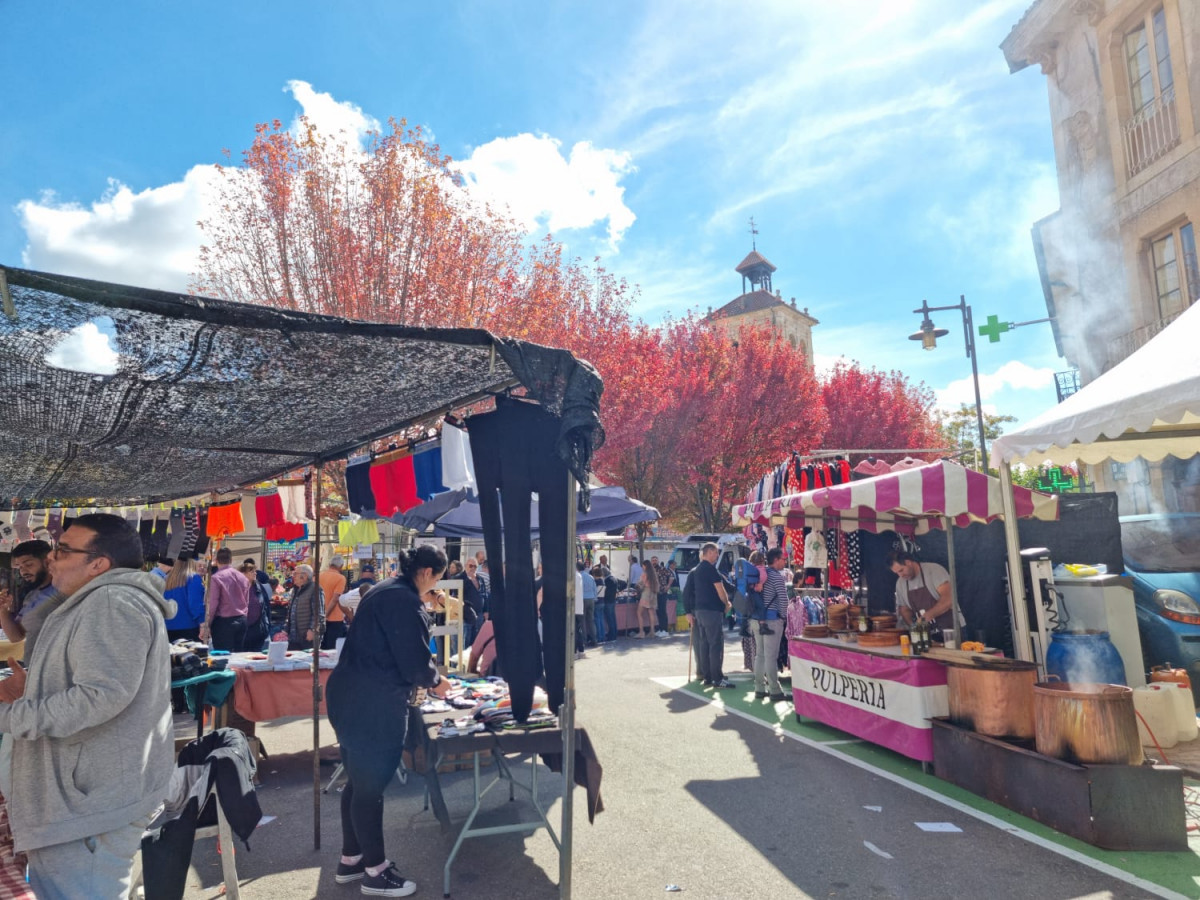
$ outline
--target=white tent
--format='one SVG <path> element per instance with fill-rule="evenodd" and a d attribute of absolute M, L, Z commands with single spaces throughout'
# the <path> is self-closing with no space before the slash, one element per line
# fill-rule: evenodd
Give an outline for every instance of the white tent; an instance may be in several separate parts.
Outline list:
<path fill-rule="evenodd" d="M 1156 462 L 1168 454 L 1184 459 L 1200 452 L 1200 303 L 1189 308 L 1143 347 L 1076 393 L 1021 428 L 997 438 L 991 445 L 991 465 L 999 470 L 1002 463 L 1019 462 L 1036 466 L 1047 460 L 1059 465 L 1077 460 L 1091 464 L 1108 459 L 1124 462 L 1140 457 Z"/>
<path fill-rule="evenodd" d="M 1073 395 L 1019 429 L 994 440 L 991 449 L 991 463 L 1000 473 L 1006 507 L 1012 503 L 1011 462 L 1038 465 L 1046 461 L 1061 464 L 1078 460 L 1091 464 L 1109 459 L 1127 462 L 1139 457 L 1156 462 L 1169 454 L 1181 458 L 1192 457 L 1200 451 L 1200 304 L 1195 304 L 1137 351 Z M 1013 596 L 1024 596 L 1024 577 L 1021 570 L 1017 535 L 1010 516 L 1005 522 Z M 1028 623 L 1023 602 L 1012 604 L 1016 653 L 1020 659 L 1030 659 Z"/>

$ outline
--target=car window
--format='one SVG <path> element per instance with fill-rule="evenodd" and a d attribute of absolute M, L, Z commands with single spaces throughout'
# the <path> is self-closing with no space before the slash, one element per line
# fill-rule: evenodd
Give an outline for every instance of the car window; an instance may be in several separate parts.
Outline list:
<path fill-rule="evenodd" d="M 676 547 L 672 553 L 670 560 L 675 562 L 677 570 L 681 571 L 688 572 L 695 568 L 700 560 L 698 548 L 690 547 Z"/>
<path fill-rule="evenodd" d="M 1169 516 L 1125 521 L 1121 523 L 1122 546 L 1126 565 L 1137 572 L 1190 572 L 1200 570 L 1200 516 Z"/>

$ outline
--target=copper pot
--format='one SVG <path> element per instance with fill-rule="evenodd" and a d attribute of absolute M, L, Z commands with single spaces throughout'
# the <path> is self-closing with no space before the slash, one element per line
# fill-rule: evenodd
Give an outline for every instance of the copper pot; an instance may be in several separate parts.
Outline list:
<path fill-rule="evenodd" d="M 1016 665 L 1011 663 L 1004 668 L 984 668 L 961 665 L 947 665 L 949 717 L 956 724 L 993 737 L 1021 739 L 1032 739 L 1035 735 L 1033 688 L 1037 680 L 1036 664 Z"/>
<path fill-rule="evenodd" d="M 1076 763 L 1141 765 L 1143 757 L 1138 733 L 1131 687 L 1115 685 L 1061 682 L 1041 682 L 1033 686 L 1037 752 Z"/>

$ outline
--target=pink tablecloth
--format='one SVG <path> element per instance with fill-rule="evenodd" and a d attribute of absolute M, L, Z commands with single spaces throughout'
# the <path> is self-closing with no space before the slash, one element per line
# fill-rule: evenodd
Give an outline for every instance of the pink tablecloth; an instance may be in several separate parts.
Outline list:
<path fill-rule="evenodd" d="M 237 712 L 246 719 L 256 722 L 273 720 L 281 717 L 311 715 L 313 707 L 312 698 L 312 678 L 310 670 L 278 671 L 256 671 L 238 668 L 234 691 L 234 705 Z M 332 670 L 323 668 L 318 674 L 323 689 Z M 326 714 L 323 690 L 319 709 L 321 715 Z"/>
<path fill-rule="evenodd" d="M 796 715 L 812 718 L 920 761 L 933 761 L 931 717 L 948 715 L 948 703 L 946 667 L 939 662 L 914 656 L 902 656 L 898 648 L 861 649 L 832 640 L 795 638 L 788 641 Z"/>

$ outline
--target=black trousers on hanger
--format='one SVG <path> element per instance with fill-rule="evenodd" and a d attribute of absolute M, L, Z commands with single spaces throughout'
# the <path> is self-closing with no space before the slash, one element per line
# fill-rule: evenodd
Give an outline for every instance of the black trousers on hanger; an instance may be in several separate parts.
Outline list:
<path fill-rule="evenodd" d="M 490 612 L 501 669 L 510 687 L 514 718 L 523 722 L 531 710 L 534 684 L 544 671 L 550 706 L 556 713 L 563 698 L 565 671 L 566 585 L 573 572 L 568 572 L 567 498 L 568 468 L 555 449 L 561 422 L 534 403 L 498 397 L 496 411 L 470 418 L 468 428 L 480 497 L 480 509 L 491 581 Z M 537 630 L 538 611 L 533 586 L 531 502 L 533 492 L 539 494 L 539 527 L 543 570 L 541 618 L 543 639 L 539 642 Z"/>

